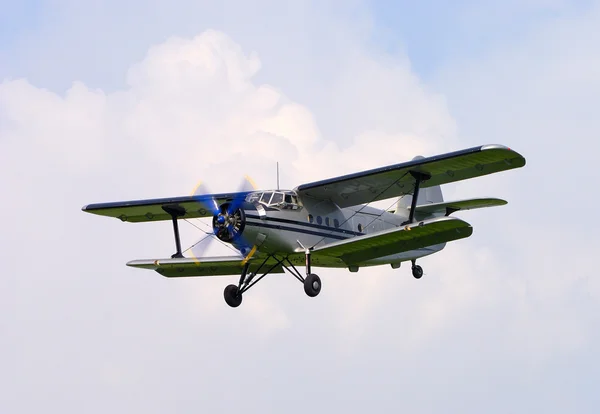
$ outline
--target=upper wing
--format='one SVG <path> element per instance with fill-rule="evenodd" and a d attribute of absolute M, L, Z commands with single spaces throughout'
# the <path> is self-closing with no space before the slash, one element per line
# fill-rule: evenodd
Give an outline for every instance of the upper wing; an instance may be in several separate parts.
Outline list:
<path fill-rule="evenodd" d="M 214 212 L 222 203 L 246 196 L 250 192 L 238 192 L 234 193 L 212 194 L 194 196 L 128 201 L 90 204 L 82 208 L 83 211 L 95 214 L 118 218 L 123 221 L 134 222 L 140 222 L 166 220 L 171 220 L 171 215 L 166 212 L 162 207 L 175 207 L 183 213 L 179 218 L 187 218 L 212 217 Z"/>
<path fill-rule="evenodd" d="M 429 174 L 431 178 L 421 183 L 421 188 L 439 185 L 525 166 L 526 161 L 520 154 L 506 147 L 498 145 L 487 145 L 431 157 L 418 159 L 407 162 L 320 181 L 301 185 L 297 187 L 298 195 L 332 201 L 340 207 L 346 207 L 396 197 L 407 194 L 412 194 L 414 187 L 415 179 L 410 175 L 411 171 Z"/>
<path fill-rule="evenodd" d="M 357 264 L 371 259 L 404 252 L 468 237 L 472 234 L 472 227 L 467 223 L 457 218 L 451 217 L 441 217 L 367 235 L 359 236 L 328 244 L 313 250 L 315 256 L 331 256 L 340 258 L 347 264 Z"/>
<path fill-rule="evenodd" d="M 229 275 L 240 275 L 244 264 L 244 259 L 236 256 L 228 257 L 208 257 L 199 259 L 187 258 L 163 259 L 134 260 L 127 263 L 128 266 L 153 270 L 166 277 L 210 276 Z M 275 266 L 269 273 L 283 273 L 283 267 L 274 259 L 270 258 L 264 264 L 261 270 L 265 271 Z M 263 262 L 263 260 L 251 260 L 248 271 L 252 272 L 256 272 Z"/>

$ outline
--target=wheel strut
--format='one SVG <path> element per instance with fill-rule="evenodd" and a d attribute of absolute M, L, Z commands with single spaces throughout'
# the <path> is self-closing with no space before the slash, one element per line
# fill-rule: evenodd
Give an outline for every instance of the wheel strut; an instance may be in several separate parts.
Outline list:
<path fill-rule="evenodd" d="M 310 297 L 315 297 L 320 293 L 322 285 L 319 276 L 311 273 L 311 253 L 310 249 L 306 249 L 305 254 L 306 260 L 305 264 L 306 270 L 306 276 L 303 281 L 305 293 Z"/>

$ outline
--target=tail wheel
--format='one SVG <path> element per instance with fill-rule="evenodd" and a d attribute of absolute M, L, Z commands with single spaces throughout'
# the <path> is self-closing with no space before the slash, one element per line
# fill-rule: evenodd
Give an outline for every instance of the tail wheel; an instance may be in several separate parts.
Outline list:
<path fill-rule="evenodd" d="M 419 279 L 423 276 L 423 270 L 421 266 L 417 265 L 413 265 L 412 268 L 412 273 L 414 278 Z"/>
<path fill-rule="evenodd" d="M 310 297 L 315 297 L 320 293 L 322 285 L 319 276 L 315 274 L 309 274 L 304 281 L 304 289 L 306 294 Z"/>

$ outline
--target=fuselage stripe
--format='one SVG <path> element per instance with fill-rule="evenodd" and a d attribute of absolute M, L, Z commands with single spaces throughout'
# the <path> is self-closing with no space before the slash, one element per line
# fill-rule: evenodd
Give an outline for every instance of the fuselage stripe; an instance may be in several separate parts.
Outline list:
<path fill-rule="evenodd" d="M 331 234 L 320 232 L 299 228 L 295 228 L 286 226 L 276 225 L 259 222 L 247 221 L 245 225 L 251 226 L 267 228 L 273 229 L 300 233 L 307 234 L 329 238 L 339 240 L 344 240 L 350 237 L 344 237 L 339 235 Z"/>
<path fill-rule="evenodd" d="M 365 233 L 355 232 L 350 230 L 339 228 L 324 226 L 316 224 L 302 222 L 294 220 L 272 217 L 268 216 L 264 218 L 268 221 L 278 222 L 300 226 L 305 227 L 334 232 L 355 236 L 363 235 Z M 259 220 L 265 220 L 256 215 L 246 214 L 246 217 Z"/>

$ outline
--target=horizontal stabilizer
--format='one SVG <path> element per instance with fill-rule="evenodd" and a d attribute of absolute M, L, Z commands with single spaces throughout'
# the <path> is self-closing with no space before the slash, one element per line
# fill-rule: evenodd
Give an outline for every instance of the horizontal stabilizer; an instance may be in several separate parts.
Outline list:
<path fill-rule="evenodd" d="M 134 260 L 127 263 L 128 266 L 146 269 L 153 270 L 166 277 L 214 276 L 233 275 L 240 275 L 244 264 L 244 259 L 238 256 L 224 256 L 222 257 L 186 258 L 153 259 L 141 260 Z M 255 272 L 264 260 L 251 260 L 248 272 Z M 261 270 L 267 270 L 278 262 L 274 259 L 269 259 L 264 265 Z M 282 265 L 278 265 L 269 273 L 283 273 Z"/>
<path fill-rule="evenodd" d="M 506 205 L 507 201 L 495 198 L 478 198 L 476 199 L 467 199 L 463 200 L 434 203 L 419 205 L 416 208 L 416 213 L 417 217 L 439 214 L 449 215 L 454 212 L 462 210 L 469 210 L 481 208 Z"/>

